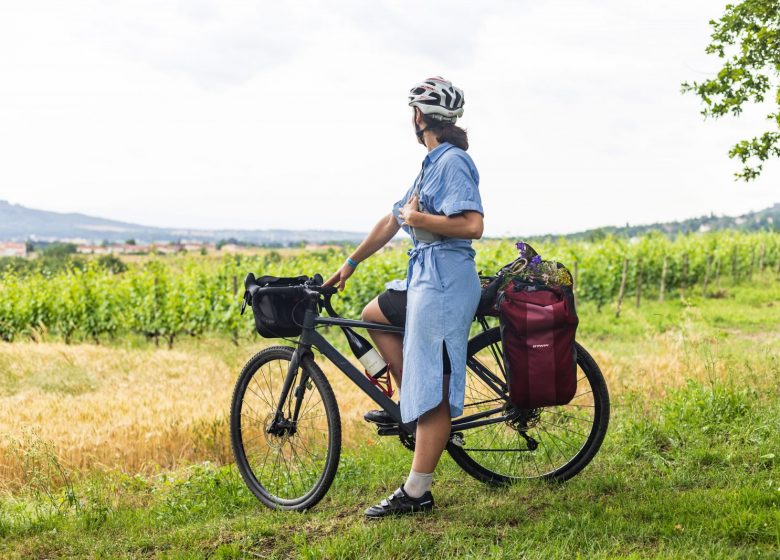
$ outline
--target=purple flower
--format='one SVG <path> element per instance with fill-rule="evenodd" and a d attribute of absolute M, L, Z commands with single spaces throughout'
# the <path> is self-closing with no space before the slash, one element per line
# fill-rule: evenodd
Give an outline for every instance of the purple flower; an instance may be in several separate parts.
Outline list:
<path fill-rule="evenodd" d="M 526 251 L 526 243 L 522 242 L 517 242 L 516 244 L 516 248 L 517 248 L 521 256 L 523 256 Z"/>
<path fill-rule="evenodd" d="M 537 255 L 536 255 L 530 260 L 530 264 L 535 266 L 542 262 L 542 260 L 541 256 Z"/>

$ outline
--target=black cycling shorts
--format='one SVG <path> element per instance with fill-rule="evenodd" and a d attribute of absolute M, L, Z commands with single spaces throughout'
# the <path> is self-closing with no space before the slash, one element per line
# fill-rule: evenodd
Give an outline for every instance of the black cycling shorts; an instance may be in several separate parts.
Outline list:
<path fill-rule="evenodd" d="M 378 304 L 382 312 L 392 325 L 401 327 L 405 326 L 406 311 L 407 303 L 407 292 L 404 290 L 387 289 L 378 296 Z"/>

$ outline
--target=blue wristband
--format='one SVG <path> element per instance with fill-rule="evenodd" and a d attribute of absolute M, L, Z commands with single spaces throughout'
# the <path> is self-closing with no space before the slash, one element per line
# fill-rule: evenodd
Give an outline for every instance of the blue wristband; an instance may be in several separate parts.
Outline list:
<path fill-rule="evenodd" d="M 354 268 L 355 268 L 358 266 L 358 262 L 355 261 L 349 257 L 348 257 L 346 262 L 351 266 Z"/>

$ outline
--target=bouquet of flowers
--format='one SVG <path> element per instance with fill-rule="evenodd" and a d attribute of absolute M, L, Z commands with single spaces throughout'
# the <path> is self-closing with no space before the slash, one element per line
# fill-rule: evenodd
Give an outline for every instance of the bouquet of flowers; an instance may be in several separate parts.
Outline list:
<path fill-rule="evenodd" d="M 553 261 L 546 261 L 527 243 L 521 241 L 515 244 L 520 256 L 511 263 L 504 274 L 502 289 L 511 281 L 515 279 L 521 282 L 538 284 L 562 286 L 573 286 L 573 278 L 569 271 L 560 263 Z"/>
<path fill-rule="evenodd" d="M 498 311 L 495 305 L 498 294 L 506 288 L 512 282 L 553 286 L 573 286 L 572 275 L 562 264 L 554 261 L 546 261 L 527 243 L 522 241 L 515 244 L 519 254 L 516 259 L 501 268 L 495 277 L 485 277 L 482 281 L 482 292 L 477 313 L 484 315 L 497 315 Z"/>

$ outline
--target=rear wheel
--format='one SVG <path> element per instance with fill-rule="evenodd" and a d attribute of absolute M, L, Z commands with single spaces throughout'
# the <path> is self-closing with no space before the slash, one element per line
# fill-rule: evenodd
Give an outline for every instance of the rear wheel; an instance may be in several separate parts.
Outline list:
<path fill-rule="evenodd" d="M 468 348 L 464 416 L 498 408 L 502 411 L 486 418 L 494 418 L 504 414 L 512 419 L 458 432 L 453 428 L 457 434 L 446 447 L 456 463 L 470 475 L 486 483 L 501 484 L 526 479 L 568 480 L 582 470 L 592 459 L 599 449 L 607 431 L 609 416 L 609 397 L 605 381 L 598 366 L 586 350 L 576 342 L 577 360 L 577 389 L 574 397 L 568 404 L 532 409 L 519 409 L 509 403 L 499 327 L 493 327 L 470 340 Z"/>
<path fill-rule="evenodd" d="M 265 349 L 249 360 L 240 375 L 234 390 L 231 409 L 231 439 L 237 466 L 248 487 L 263 504 L 273 509 L 300 510 L 310 508 L 322 499 L 334 479 L 340 455 L 341 437 L 340 417 L 334 394 L 326 378 L 314 361 L 307 357 L 302 360 L 280 415 L 275 412 L 293 354 L 293 347 L 276 346 Z M 296 404 L 295 391 L 304 375 L 306 380 L 302 387 L 302 399 L 297 422 L 291 421 Z"/>

